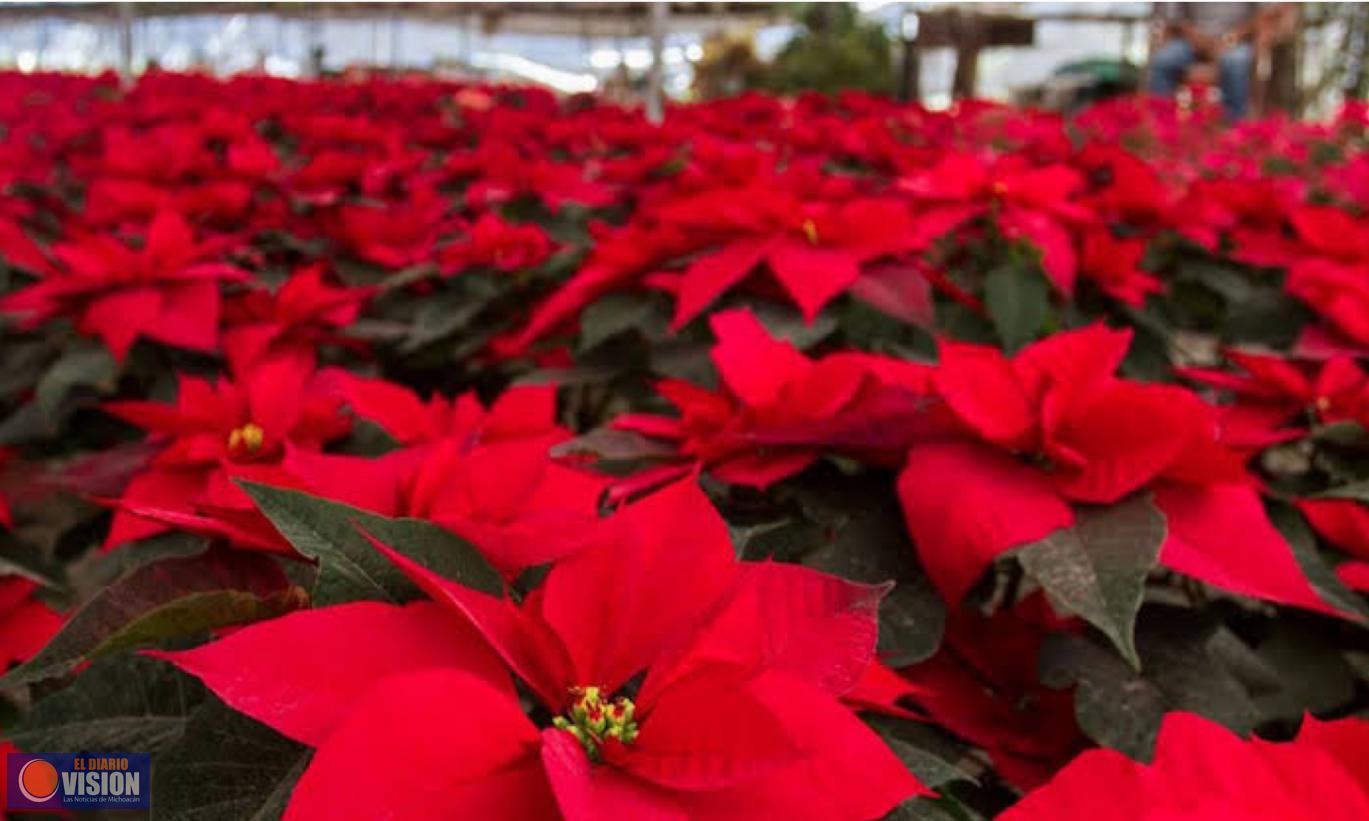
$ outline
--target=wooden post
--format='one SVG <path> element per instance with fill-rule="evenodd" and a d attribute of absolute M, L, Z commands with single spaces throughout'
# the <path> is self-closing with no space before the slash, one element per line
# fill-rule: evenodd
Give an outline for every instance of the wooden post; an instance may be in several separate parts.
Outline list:
<path fill-rule="evenodd" d="M 952 87 L 953 99 L 962 99 L 973 98 L 976 92 L 978 59 L 982 44 L 978 15 L 972 12 L 962 12 L 958 10 L 952 10 L 951 24 L 956 41 L 956 62 Z"/>

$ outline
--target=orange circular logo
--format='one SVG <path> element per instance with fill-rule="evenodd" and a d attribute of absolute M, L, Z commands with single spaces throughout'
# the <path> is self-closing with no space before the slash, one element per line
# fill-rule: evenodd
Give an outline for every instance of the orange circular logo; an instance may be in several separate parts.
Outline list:
<path fill-rule="evenodd" d="M 56 793 L 58 785 L 58 774 L 56 768 L 50 763 L 41 759 L 35 759 L 24 764 L 19 773 L 18 784 L 20 791 L 27 800 L 33 802 L 42 802 L 48 800 Z"/>

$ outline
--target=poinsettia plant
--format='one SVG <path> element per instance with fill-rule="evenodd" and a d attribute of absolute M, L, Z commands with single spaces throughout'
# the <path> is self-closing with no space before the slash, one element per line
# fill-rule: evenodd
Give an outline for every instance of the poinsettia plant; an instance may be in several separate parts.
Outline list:
<path fill-rule="evenodd" d="M 127 86 L 114 77 L 0 73 L 0 738 L 5 750 L 151 752 L 154 817 L 203 819 L 376 817 L 941 819 L 1357 817 L 1366 810 L 1369 607 L 1369 248 L 1365 110 L 1354 106 L 1324 124 L 1273 119 L 1226 126 L 1214 110 L 1140 98 L 1109 101 L 1069 118 L 976 101 L 939 112 L 863 94 L 744 97 L 671 107 L 661 124 L 604 99 L 414 76 L 313 81 L 152 73 Z"/>

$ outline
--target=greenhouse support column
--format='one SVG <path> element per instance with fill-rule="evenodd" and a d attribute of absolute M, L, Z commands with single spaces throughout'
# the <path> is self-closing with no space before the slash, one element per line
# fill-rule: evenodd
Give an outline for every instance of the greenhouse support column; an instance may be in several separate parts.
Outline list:
<path fill-rule="evenodd" d="M 920 21 L 916 12 L 906 7 L 900 21 L 900 35 L 902 43 L 902 56 L 899 81 L 899 99 L 906 102 L 920 102 L 921 57 L 918 39 Z"/>
<path fill-rule="evenodd" d="M 975 12 L 962 13 L 953 10 L 951 20 L 951 29 L 955 36 L 956 44 L 956 59 L 952 87 L 952 97 L 957 100 L 973 98 L 976 93 L 978 61 L 982 44 L 980 22 Z"/>
<path fill-rule="evenodd" d="M 646 107 L 648 119 L 654 123 L 661 123 L 664 112 L 664 67 L 663 58 L 665 34 L 669 12 L 669 4 L 665 2 L 651 2 L 649 9 L 649 32 L 652 60 L 647 79 L 647 92 Z"/>
<path fill-rule="evenodd" d="M 133 72 L 133 8 L 131 3 L 123 2 L 118 5 L 118 25 L 120 72 L 126 78 L 131 77 Z"/>

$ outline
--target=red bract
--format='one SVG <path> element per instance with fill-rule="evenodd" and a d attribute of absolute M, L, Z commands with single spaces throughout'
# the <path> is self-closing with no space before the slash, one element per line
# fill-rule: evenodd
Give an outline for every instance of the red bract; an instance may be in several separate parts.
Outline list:
<path fill-rule="evenodd" d="M 444 247 L 438 256 L 444 274 L 458 273 L 469 267 L 485 266 L 504 272 L 511 272 L 536 267 L 546 260 L 551 251 L 551 242 L 545 231 L 535 224 L 510 224 L 492 213 L 485 213 L 471 226 L 464 241 L 459 239 Z"/>
<path fill-rule="evenodd" d="M 520 156 L 519 152 L 497 142 L 486 142 L 480 149 L 467 153 L 455 153 L 448 158 L 444 170 L 456 178 L 476 178 L 466 189 L 466 200 L 473 206 L 484 209 L 525 196 L 537 198 L 554 213 L 570 202 L 594 208 L 611 205 L 616 199 L 615 193 L 607 186 L 587 176 L 583 165 L 551 162 L 541 158 Z"/>
<path fill-rule="evenodd" d="M 20 269 L 37 275 L 48 276 L 53 274 L 56 269 L 46 252 L 27 234 L 19 221 L 9 219 L 0 214 L 0 259 Z"/>
<path fill-rule="evenodd" d="M 1104 179 L 1080 200 L 1110 223 L 1123 224 L 1149 232 L 1168 227 L 1184 231 L 1185 221 L 1176 219 L 1174 210 L 1178 195 L 1176 188 L 1162 180 L 1153 166 L 1122 147 L 1099 143 L 1087 143 L 1077 158 L 1078 164 L 1089 171 L 1092 177 Z M 1216 246 L 1213 238 L 1197 243 L 1205 247 Z"/>
<path fill-rule="evenodd" d="M 150 432 L 154 441 L 166 444 L 145 470 L 134 476 L 123 493 L 105 547 L 110 548 L 167 530 L 169 525 L 136 514 L 143 509 L 195 515 L 203 509 L 251 511 L 252 502 L 232 481 L 235 476 L 248 475 L 256 478 L 276 472 L 288 446 L 312 450 L 349 432 L 349 420 L 340 412 L 338 400 L 323 393 L 313 379 L 312 367 L 304 357 L 282 356 L 258 362 L 235 382 L 222 377 L 214 382 L 181 375 L 176 405 L 139 401 L 108 402 L 104 410 Z"/>
<path fill-rule="evenodd" d="M 1170 821 L 1176 819 L 1241 819 L 1248 821 L 1321 821 L 1325 819 L 1353 819 L 1369 816 L 1369 775 L 1363 764 L 1369 749 L 1369 723 L 1353 718 L 1324 723 L 1307 716 L 1297 739 L 1284 743 L 1241 739 L 1219 725 L 1189 713 L 1169 713 L 1159 733 L 1153 764 L 1140 764 L 1110 749 L 1085 752 L 1051 781 L 1000 816 L 1003 821 L 1094 821 L 1105 818 L 1120 821 Z"/>
<path fill-rule="evenodd" d="M 1042 642 L 1059 620 L 1049 613 L 1043 596 L 1038 596 L 988 617 L 972 611 L 958 611 L 948 625 L 941 650 L 933 658 L 899 671 L 915 689 L 908 697 L 924 709 L 933 720 L 986 751 L 1003 777 L 1021 789 L 1030 789 L 1045 782 L 1084 746 L 1084 738 L 1074 719 L 1074 695 L 1070 691 L 1051 689 L 1039 683 L 1038 666 Z"/>
<path fill-rule="evenodd" d="M 1250 178 L 1220 178 L 1195 180 L 1173 211 L 1174 226 L 1183 236 L 1215 253 L 1225 238 L 1233 246 L 1231 256 L 1252 266 L 1284 266 L 1300 256 L 1298 245 L 1287 236 L 1283 216 L 1299 199 L 1298 192 L 1284 190 L 1270 180 Z"/>
<path fill-rule="evenodd" d="M 773 339 L 751 312 L 739 309 L 712 314 L 709 321 L 718 341 L 710 353 L 726 390 L 709 391 L 676 379 L 658 383 L 658 391 L 680 411 L 679 419 L 635 413 L 618 417 L 613 426 L 672 442 L 680 454 L 699 461 L 721 480 L 761 488 L 802 470 L 828 449 L 897 453 L 917 432 L 909 422 L 928 386 L 928 370 L 915 364 L 857 354 L 838 354 L 813 361 L 786 341 Z M 892 420 L 906 425 L 900 429 L 888 423 Z"/>
<path fill-rule="evenodd" d="M 703 247 L 718 246 L 695 258 L 683 272 L 675 289 L 676 305 L 673 327 L 683 327 L 723 294 L 740 283 L 764 261 L 785 294 L 809 322 L 833 298 L 852 287 L 866 262 L 917 247 L 906 207 L 894 200 L 859 199 L 839 204 L 808 200 L 769 185 L 740 189 L 718 190 L 667 206 L 660 215 L 663 221 L 675 224 L 688 233 L 704 237 Z"/>
<path fill-rule="evenodd" d="M 38 586 L 30 580 L 17 577 L 0 577 L 0 670 L 7 670 L 12 665 L 26 661 L 46 644 L 62 626 L 63 617 L 32 595 Z M 0 737 L 0 755 L 21 752 L 15 745 Z M 6 801 L 8 785 L 0 786 L 0 801 Z"/>
<path fill-rule="evenodd" d="M 378 546 L 438 602 L 406 605 L 353 604 L 300 613 L 248 628 L 196 650 L 158 654 L 200 678 L 229 704 L 318 750 L 291 796 L 286 818 L 360 817 L 379 805 L 405 817 L 430 818 L 489 814 L 513 818 L 743 818 L 770 816 L 823 819 L 874 819 L 922 789 L 877 737 L 838 701 L 870 664 L 876 632 L 874 610 L 883 592 L 789 565 L 737 565 L 724 523 L 693 484 L 682 482 L 607 519 L 593 546 L 557 564 L 521 606 L 450 583 L 382 546 Z M 491 647 L 555 719 L 540 729 L 527 717 Z M 381 749 L 402 749 L 440 759 L 441 779 L 417 771 L 401 757 L 375 754 Z M 283 646 L 295 648 L 276 665 L 251 663 Z M 643 671 L 640 688 L 628 686 Z"/>
<path fill-rule="evenodd" d="M 92 236 L 54 246 L 52 252 L 62 265 L 34 284 L 0 300 L 0 311 L 22 314 L 30 328 L 59 316 L 73 317 L 79 332 L 100 337 L 117 359 L 122 359 L 137 338 L 143 337 L 176 346 L 211 352 L 216 350 L 221 281 L 244 281 L 248 274 L 211 259 L 218 253 L 213 243 L 197 243 L 189 225 L 176 213 L 162 212 L 148 225 L 142 247 L 134 248 L 108 236 Z"/>
<path fill-rule="evenodd" d="M 1363 239 L 1362 221 L 1335 207 L 1304 206 L 1293 211 L 1288 218 L 1308 251 L 1291 263 L 1286 286 L 1288 293 L 1307 303 L 1330 323 L 1333 329 L 1359 347 L 1369 346 L 1369 286 L 1366 282 L 1366 273 L 1369 269 L 1369 244 Z"/>
<path fill-rule="evenodd" d="M 943 341 L 935 387 L 966 433 L 912 446 L 899 481 L 899 493 L 909 528 L 927 571 L 949 601 L 958 601 L 997 556 L 1073 524 L 1075 504 L 1109 504 L 1148 488 L 1170 527 L 1160 556 L 1164 565 L 1236 593 L 1331 612 L 1303 575 L 1288 545 L 1265 517 L 1255 486 L 1245 477 L 1239 456 L 1217 443 L 1218 425 L 1213 410 L 1188 391 L 1172 386 L 1132 382 L 1111 375 L 1126 353 L 1130 334 L 1095 326 L 1061 334 L 1027 347 L 1011 360 L 992 348 Z M 1245 536 L 1235 550 L 1227 534 L 1237 526 Z"/>
<path fill-rule="evenodd" d="M 337 220 L 332 229 L 332 235 L 344 247 L 362 259 L 390 269 L 399 269 L 431 261 L 439 237 L 457 223 L 451 212 L 451 205 L 445 197 L 433 190 L 424 188 L 414 192 L 402 204 L 377 206 L 348 205 L 340 206 Z"/>
<path fill-rule="evenodd" d="M 1077 258 L 1070 226 L 1085 224 L 1095 219 L 1091 211 L 1074 201 L 1074 194 L 1081 189 L 1085 180 L 1072 167 L 1056 164 L 1033 168 L 1011 157 L 990 163 L 973 154 L 949 153 L 934 167 L 898 180 L 897 187 L 925 207 L 918 214 L 917 234 L 932 239 L 975 217 L 991 213 L 1000 231 L 1010 239 L 1026 239 L 1038 248 L 1044 270 L 1058 291 L 1071 296 L 1077 271 Z"/>
<path fill-rule="evenodd" d="M 412 391 L 398 384 L 381 379 L 369 379 L 336 369 L 327 369 L 320 376 L 330 390 L 345 401 L 357 416 L 375 423 L 402 445 L 416 445 L 452 438 L 469 444 L 522 438 L 549 437 L 553 442 L 571 435 L 556 422 L 556 386 L 517 386 L 506 391 L 486 409 L 474 394 L 466 393 L 451 399 L 435 394 L 425 403 Z"/>
<path fill-rule="evenodd" d="M 0 578 L 0 670 L 6 670 L 13 664 L 25 661 L 46 644 L 62 625 L 62 617 L 48 606 L 34 597 L 37 584 L 21 577 L 7 576 Z"/>
<path fill-rule="evenodd" d="M 600 223 L 591 224 L 591 233 L 596 241 L 591 252 L 575 276 L 533 309 L 525 328 L 495 342 L 494 351 L 505 356 L 521 356 L 535 343 L 564 325 L 573 321 L 582 309 L 603 294 L 631 283 L 665 259 L 688 253 L 698 245 L 680 229 L 656 225 L 654 221 L 642 221 L 615 229 Z"/>
<path fill-rule="evenodd" d="M 1305 368 L 1275 355 L 1226 350 L 1225 358 L 1246 372 L 1242 374 L 1207 368 L 1178 368 L 1175 372 L 1189 380 L 1228 392 L 1235 398 L 1232 403 L 1220 406 L 1222 440 L 1232 446 L 1257 448 L 1306 434 L 1305 426 L 1286 427 L 1287 423 L 1302 421 L 1301 414 L 1326 423 L 1369 418 L 1366 392 L 1369 382 L 1364 372 L 1349 357 L 1337 356 L 1323 362 L 1312 377 Z"/>
<path fill-rule="evenodd" d="M 1351 588 L 1363 592 L 1369 591 L 1369 511 L 1358 501 L 1342 498 L 1299 499 L 1296 504 L 1315 532 L 1334 546 L 1348 555 L 1349 559 L 1337 565 L 1335 571 L 1342 582 Z"/>
<path fill-rule="evenodd" d="M 1149 295 L 1165 291 L 1163 284 L 1140 267 L 1145 253 L 1145 243 L 1138 239 L 1117 239 L 1109 229 L 1095 229 L 1086 234 L 1082 245 L 1079 269 L 1081 275 L 1095 282 L 1103 292 L 1120 301 L 1136 307 L 1142 306 Z"/>
<path fill-rule="evenodd" d="M 324 281 L 323 265 L 314 265 L 295 272 L 276 291 L 253 290 L 227 302 L 224 310 L 223 349 L 230 364 L 236 369 L 249 369 L 258 360 L 268 355 L 304 355 L 312 357 L 316 346 L 331 342 L 348 342 L 337 332 L 354 322 L 372 293 L 370 289 L 332 287 Z"/>
<path fill-rule="evenodd" d="M 472 543 L 499 570 L 511 579 L 530 566 L 544 564 L 580 550 L 588 541 L 588 530 L 598 516 L 598 504 L 610 478 L 552 462 L 547 449 L 561 437 L 537 436 L 485 442 L 472 438 L 447 438 L 421 448 L 393 452 L 376 460 L 293 451 L 285 458 L 284 470 L 310 492 L 384 515 L 426 519 L 444 526 Z M 284 547 L 280 539 L 263 520 L 261 526 Z"/>

